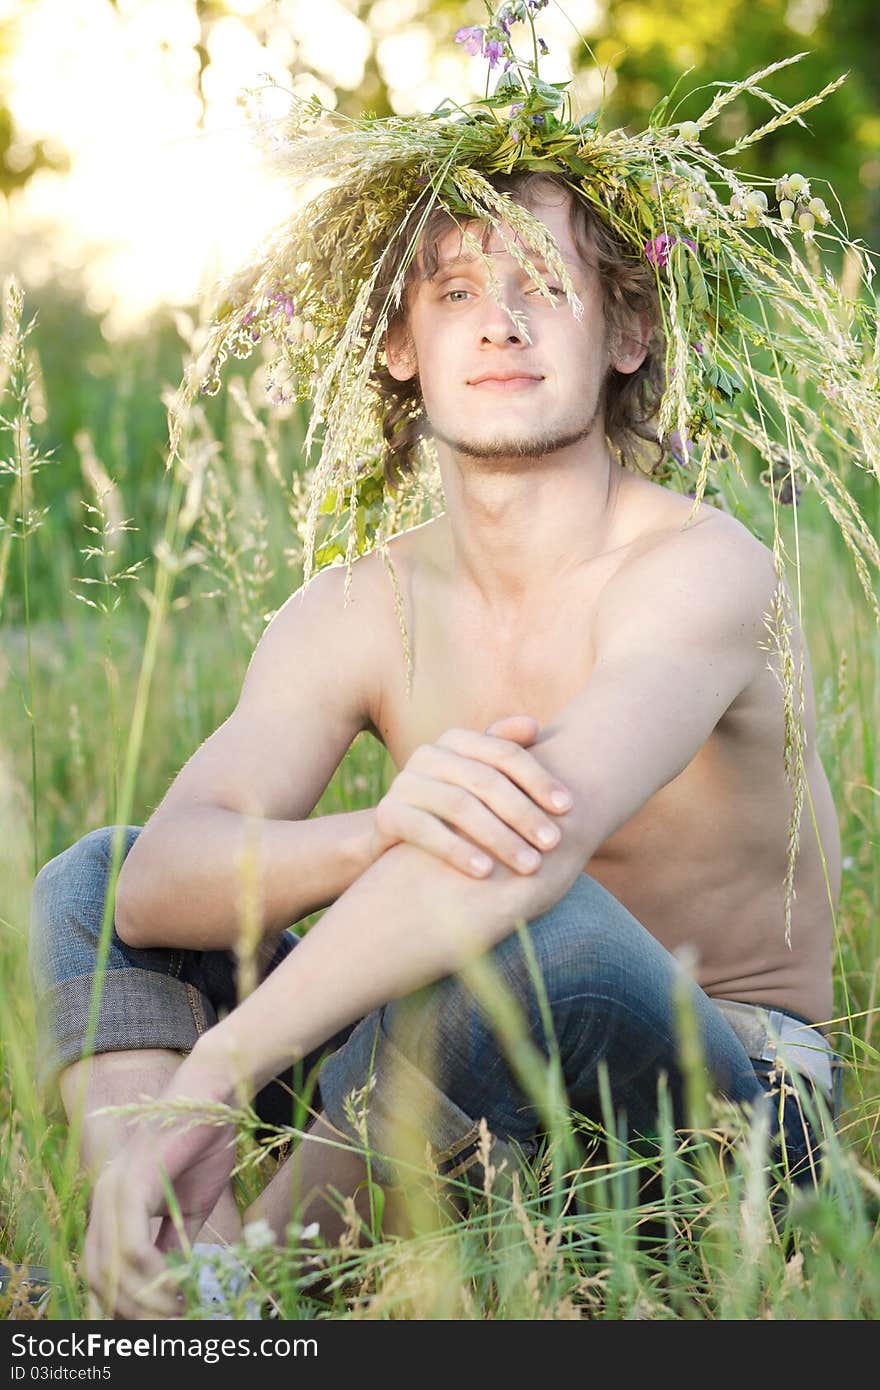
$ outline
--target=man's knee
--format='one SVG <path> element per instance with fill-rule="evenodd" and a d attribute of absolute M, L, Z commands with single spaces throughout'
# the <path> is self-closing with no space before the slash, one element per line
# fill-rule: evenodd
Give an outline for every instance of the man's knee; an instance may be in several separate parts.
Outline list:
<path fill-rule="evenodd" d="M 111 861 L 113 837 L 117 827 L 107 826 L 91 831 L 46 863 L 36 876 L 32 890 L 29 941 L 29 960 L 32 983 L 38 994 L 48 981 L 54 982 L 56 972 L 51 967 L 52 958 L 73 946 L 70 933 L 71 920 L 76 918 L 80 949 L 84 946 L 83 937 L 93 936 L 96 948 L 100 933 Z M 140 827 L 123 827 L 122 860 L 126 856 L 140 832 Z"/>
<path fill-rule="evenodd" d="M 650 1014 L 667 1005 L 675 971 L 673 960 L 615 897 L 589 876 L 583 874 L 553 908 L 507 936 L 465 973 L 448 977 L 386 1007 L 382 1025 L 408 1059 L 443 1084 L 454 1083 L 456 1077 L 507 1073 L 511 1051 L 522 1037 L 546 1054 L 555 1049 L 579 1054 L 587 1034 L 596 1047 L 605 1045 L 618 1019 L 641 1009 Z"/>

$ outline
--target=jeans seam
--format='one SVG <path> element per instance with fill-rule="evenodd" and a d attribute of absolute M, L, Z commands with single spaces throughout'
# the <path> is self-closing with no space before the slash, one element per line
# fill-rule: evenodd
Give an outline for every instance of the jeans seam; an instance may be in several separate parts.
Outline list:
<path fill-rule="evenodd" d="M 200 991 L 189 982 L 184 982 L 197 1032 L 200 1037 L 206 1032 L 208 1027 Z"/>

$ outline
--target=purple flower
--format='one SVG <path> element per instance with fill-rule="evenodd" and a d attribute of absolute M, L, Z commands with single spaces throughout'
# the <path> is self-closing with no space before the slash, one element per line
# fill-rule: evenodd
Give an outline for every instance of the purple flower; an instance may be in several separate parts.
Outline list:
<path fill-rule="evenodd" d="M 540 53 L 545 56 L 549 53 L 549 48 L 544 39 L 539 36 L 538 42 Z"/>
<path fill-rule="evenodd" d="M 536 114 L 531 118 L 534 125 L 539 126 L 545 126 L 545 119 L 544 115 L 540 114 Z"/>
<path fill-rule="evenodd" d="M 513 17 L 510 5 L 505 5 L 497 15 L 497 23 L 504 32 L 508 37 L 510 33 L 510 27 L 513 21 Z"/>
<path fill-rule="evenodd" d="M 295 307 L 293 300 L 286 296 L 280 291 L 276 291 L 271 298 L 276 302 L 272 311 L 274 315 L 283 311 L 288 322 L 294 317 Z"/>
<path fill-rule="evenodd" d="M 700 342 L 695 342 L 692 346 L 697 353 L 704 356 L 704 350 L 703 346 Z"/>
<path fill-rule="evenodd" d="M 494 39 L 487 39 L 484 44 L 483 49 L 483 55 L 489 59 L 490 68 L 493 68 L 504 57 L 505 47 L 503 41 Z"/>
<path fill-rule="evenodd" d="M 243 325 L 247 325 L 251 323 L 255 316 L 255 311 L 252 307 L 245 315 L 243 319 Z"/>
<path fill-rule="evenodd" d="M 669 253 L 675 239 L 663 232 L 645 244 L 644 248 L 646 256 L 650 263 L 662 269 L 667 265 Z"/>
<path fill-rule="evenodd" d="M 521 136 L 519 130 L 513 130 L 509 133 L 511 134 L 511 138 L 514 143 L 519 143 Z"/>
<path fill-rule="evenodd" d="M 516 103 L 511 106 L 510 111 L 510 116 L 512 117 L 522 111 L 525 103 Z"/>
<path fill-rule="evenodd" d="M 684 435 L 684 443 L 681 435 L 677 430 L 667 436 L 666 443 L 669 451 L 677 463 L 683 467 L 685 463 L 684 444 L 687 445 L 689 459 L 693 459 L 694 449 L 694 441 Z"/>
<path fill-rule="evenodd" d="M 454 37 L 454 41 L 463 44 L 467 52 L 473 56 L 478 56 L 483 52 L 484 30 L 480 27 L 460 27 Z"/>
<path fill-rule="evenodd" d="M 661 269 L 666 267 L 672 247 L 679 241 L 689 246 L 696 253 L 696 243 L 691 239 L 686 237 L 680 238 L 663 233 L 645 244 L 644 249 L 646 256 L 650 263 Z"/>

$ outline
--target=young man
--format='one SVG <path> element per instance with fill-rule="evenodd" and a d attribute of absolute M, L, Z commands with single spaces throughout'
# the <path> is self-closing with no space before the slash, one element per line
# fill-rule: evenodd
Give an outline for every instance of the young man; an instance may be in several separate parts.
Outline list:
<path fill-rule="evenodd" d="M 832 908 L 839 889 L 839 840 L 829 784 L 815 751 L 813 694 L 806 684 L 807 777 L 819 838 L 803 827 L 790 949 L 785 941 L 782 904 L 791 791 L 783 769 L 783 694 L 764 628 L 777 583 L 770 552 L 733 518 L 707 506 L 686 526 L 692 503 L 621 467 L 609 450 L 603 418 L 608 380 L 641 367 L 649 324 L 633 321 L 629 335 L 609 332 L 602 278 L 575 236 L 568 192 L 550 182 L 532 200 L 532 211 L 555 237 L 585 311 L 550 303 L 496 233 L 486 247 L 504 302 L 452 223 L 438 240 L 435 272 L 416 260 L 403 316 L 388 330 L 387 370 L 401 384 L 416 380 L 440 460 L 446 514 L 390 541 L 416 657 L 410 698 L 392 595 L 376 553 L 354 565 L 353 602 L 344 607 L 341 571 L 327 570 L 285 604 L 256 648 L 236 711 L 188 761 L 143 832 L 128 831 L 102 1015 L 95 1060 L 74 1060 L 93 980 L 83 960 L 58 970 L 59 940 L 94 942 L 106 880 L 110 831 L 95 832 L 42 870 L 35 893 L 35 967 L 78 1022 L 55 1042 L 66 1106 L 85 1094 L 84 1159 L 99 1171 L 86 1247 L 86 1273 L 100 1299 L 120 1316 L 167 1316 L 176 1306 L 168 1288 L 146 1289 L 174 1241 L 159 1171 L 168 1171 L 189 1230 L 235 1235 L 227 1128 L 207 1125 L 158 1132 L 91 1115 L 98 1107 L 151 1095 L 230 1102 L 265 1087 L 294 1061 L 336 1047 L 319 1077 L 324 1112 L 253 1208 L 282 1236 L 297 1191 L 302 1221 L 318 1218 L 333 1238 L 326 1189 L 354 1192 L 366 1173 L 360 1156 L 337 1143 L 355 1132 L 344 1099 L 364 1095 L 370 1140 L 381 1151 L 397 1120 L 410 1124 L 448 1170 L 467 1166 L 482 1116 L 510 1161 L 509 1140 L 533 1153 L 541 1122 L 485 1017 L 454 972 L 486 951 L 520 1004 L 537 1044 L 546 1045 L 515 924 L 527 922 L 548 997 L 570 1102 L 583 1111 L 595 1104 L 602 1061 L 634 1127 L 649 1125 L 661 1073 L 681 1111 L 675 1001 L 685 983 L 673 953 L 688 949 L 698 985 L 688 989 L 714 1086 L 736 1102 L 756 1102 L 766 1081 L 753 1025 L 773 1009 L 788 1034 L 790 1064 L 825 1088 L 822 1022 L 830 1017 Z M 306 820 L 355 735 L 367 729 L 384 742 L 400 772 L 375 810 Z M 248 997 L 212 1027 L 211 972 L 225 969 L 227 1004 L 240 925 L 241 854 L 248 845 L 257 870 L 268 975 Z M 287 924 L 330 902 L 323 919 L 292 952 Z"/>

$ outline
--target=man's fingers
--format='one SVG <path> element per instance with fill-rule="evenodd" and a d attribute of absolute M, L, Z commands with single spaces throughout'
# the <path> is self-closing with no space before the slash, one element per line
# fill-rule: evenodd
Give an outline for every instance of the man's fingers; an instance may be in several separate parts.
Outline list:
<path fill-rule="evenodd" d="M 181 1307 L 174 1275 L 160 1255 L 158 1265 L 146 1270 L 141 1263 L 133 1263 L 119 1269 L 116 1277 L 110 1276 L 92 1286 L 99 1301 L 114 1317 L 135 1319 L 172 1317 L 179 1313 Z"/>
<path fill-rule="evenodd" d="M 552 848 L 561 838 L 557 826 L 525 795 L 497 769 L 477 765 L 450 752 L 438 749 L 434 776 L 407 771 L 398 796 L 392 796 L 376 811 L 384 828 L 445 858 L 450 858 L 456 867 L 480 876 L 489 870 L 469 863 L 476 846 L 520 873 L 531 873 L 541 866 L 541 850 Z M 468 837 L 469 843 L 459 840 L 457 849 L 445 826 Z M 419 813 L 427 813 L 427 820 L 418 818 Z"/>
<path fill-rule="evenodd" d="M 570 791 L 550 773 L 530 750 L 509 739 L 465 729 L 449 729 L 434 743 L 419 747 L 403 771 L 410 769 L 429 776 L 443 776 L 444 752 L 451 753 L 475 763 L 489 765 L 522 790 L 537 806 L 558 815 L 571 809 L 572 799 Z M 560 796 L 567 799 L 563 801 L 556 800 Z"/>
<path fill-rule="evenodd" d="M 173 1290 L 169 1287 L 171 1275 L 163 1256 L 150 1242 L 150 1221 L 146 1211 L 132 1194 L 124 1194 L 116 1183 L 108 1189 L 97 1184 L 93 1197 L 93 1208 L 83 1252 L 83 1274 L 98 1303 L 113 1316 L 134 1318 L 173 1316 L 178 1309 Z"/>
<path fill-rule="evenodd" d="M 149 1275 L 137 1265 L 95 1273 L 90 1276 L 90 1306 L 103 1310 L 103 1315 L 126 1319 L 161 1318 L 172 1317 L 179 1313 L 181 1305 L 172 1282 L 173 1274 L 161 1261 L 162 1268 Z"/>
<path fill-rule="evenodd" d="M 515 741 L 525 746 L 533 742 L 541 728 L 538 721 L 531 716 L 525 715 L 513 715 L 500 718 L 489 725 L 485 731 L 486 735 L 500 737 Z"/>
<path fill-rule="evenodd" d="M 414 805 L 400 802 L 395 805 L 392 818 L 395 829 L 394 833 L 402 840 L 426 851 L 447 862 L 460 871 L 476 878 L 484 878 L 492 871 L 493 860 L 474 843 L 470 843 L 450 829 L 435 814 L 419 809 Z"/>

